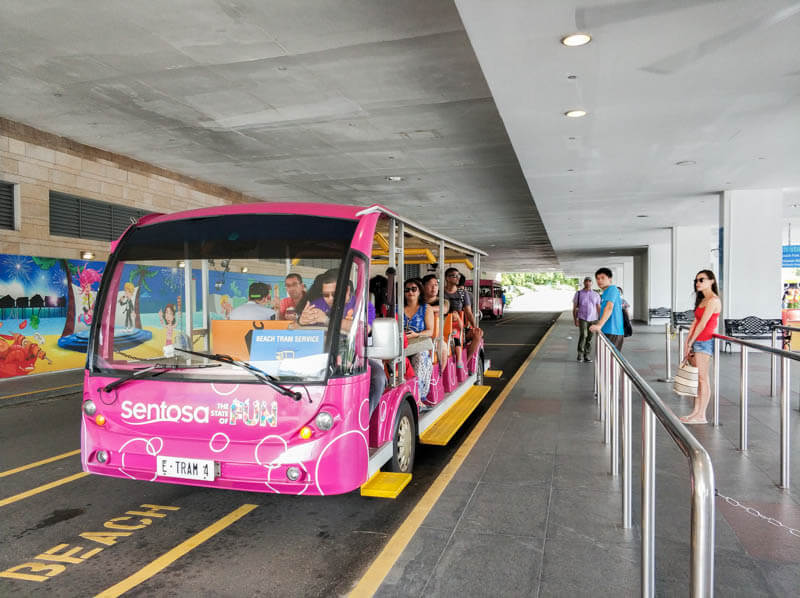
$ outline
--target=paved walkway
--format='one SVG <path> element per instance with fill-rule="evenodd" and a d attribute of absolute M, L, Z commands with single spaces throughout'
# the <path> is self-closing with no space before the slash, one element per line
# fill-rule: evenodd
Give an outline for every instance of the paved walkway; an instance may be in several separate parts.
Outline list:
<path fill-rule="evenodd" d="M 620 528 L 621 480 L 608 475 L 609 449 L 603 443 L 593 395 L 593 366 L 575 362 L 576 328 L 563 316 L 382 584 L 377 596 L 639 596 L 639 504 L 640 402 L 634 394 L 634 529 Z M 778 490 L 778 400 L 765 398 L 769 385 L 768 359 L 751 355 L 750 451 L 737 451 L 739 355 L 723 355 L 721 383 L 721 427 L 693 426 L 692 431 L 712 455 L 719 491 L 795 529 L 800 529 L 800 452 L 795 448 L 791 491 Z M 716 591 L 718 596 L 795 596 L 800 589 L 800 538 L 718 498 L 716 521 Z M 658 596 L 688 595 L 690 494 L 686 459 L 659 425 L 657 445 L 656 534 L 656 587 Z M 655 382 L 663 373 L 663 327 L 638 326 L 633 337 L 626 340 L 624 354 L 679 416 L 689 412 L 691 404 L 670 392 L 669 385 Z M 800 418 L 794 393 L 792 418 L 795 446 L 800 445 Z"/>

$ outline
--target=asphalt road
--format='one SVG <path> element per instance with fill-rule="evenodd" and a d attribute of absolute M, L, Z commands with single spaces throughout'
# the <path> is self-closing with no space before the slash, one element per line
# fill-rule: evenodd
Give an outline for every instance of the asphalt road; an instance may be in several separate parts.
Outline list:
<path fill-rule="evenodd" d="M 488 355 L 494 368 L 504 370 L 502 378 L 485 380 L 493 389 L 447 447 L 418 446 L 412 482 L 396 500 L 362 498 L 358 492 L 332 497 L 294 497 L 206 489 L 86 475 L 70 479 L 81 472 L 78 454 L 5 476 L 2 472 L 79 449 L 80 393 L 0 409 L 0 596 L 36 595 L 63 596 L 95 595 L 122 581 L 171 550 L 185 551 L 187 539 L 247 504 L 254 508 L 153 576 L 131 587 L 126 596 L 326 596 L 347 594 L 367 568 L 542 336 L 557 313 L 509 313 L 503 320 L 484 322 Z M 2 500 L 50 483 L 66 479 L 63 484 L 5 505 Z M 8 578 L 9 572 L 29 578 Z"/>

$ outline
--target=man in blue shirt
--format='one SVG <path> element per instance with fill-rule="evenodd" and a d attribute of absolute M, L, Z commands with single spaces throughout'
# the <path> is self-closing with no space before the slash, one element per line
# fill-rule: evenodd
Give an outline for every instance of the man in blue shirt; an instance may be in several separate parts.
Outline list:
<path fill-rule="evenodd" d="M 595 332 L 602 331 L 613 344 L 621 351 L 624 338 L 624 329 L 622 311 L 622 300 L 618 287 L 613 284 L 611 270 L 604 267 L 596 271 L 595 276 L 597 284 L 603 291 L 601 298 L 600 317 L 596 324 L 590 326 L 590 331 Z"/>

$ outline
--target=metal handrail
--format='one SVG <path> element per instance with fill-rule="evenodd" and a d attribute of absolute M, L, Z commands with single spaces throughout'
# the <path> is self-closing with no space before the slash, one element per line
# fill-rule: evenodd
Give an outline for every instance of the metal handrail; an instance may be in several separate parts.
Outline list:
<path fill-rule="evenodd" d="M 631 528 L 631 465 L 632 461 L 631 386 L 635 386 L 642 397 L 642 457 L 641 461 L 642 505 L 642 546 L 641 567 L 642 595 L 649 598 L 655 594 L 655 423 L 658 419 L 690 462 L 691 496 L 691 596 L 713 597 L 714 566 L 715 486 L 713 467 L 709 454 L 604 334 L 600 332 L 598 336 L 595 373 L 601 419 L 606 423 L 603 441 L 612 443 L 611 474 L 617 476 L 620 426 L 619 407 L 619 382 L 622 381 L 622 432 L 623 486 L 622 527 Z"/>
<path fill-rule="evenodd" d="M 659 378 L 658 381 L 670 383 L 674 381 L 672 373 L 671 337 L 673 333 L 673 330 L 677 330 L 679 337 L 679 351 L 683 343 L 684 333 L 689 331 L 690 327 L 682 324 L 674 326 L 669 322 L 665 324 L 665 355 L 666 353 L 665 365 L 666 369 L 664 378 Z"/>
<path fill-rule="evenodd" d="M 714 372 L 715 380 L 714 400 L 715 406 L 715 417 L 719 410 L 719 388 L 717 383 L 719 376 L 720 365 L 718 357 L 720 341 L 739 344 L 742 348 L 740 364 L 739 449 L 743 451 L 748 448 L 748 348 L 770 354 L 774 359 L 781 358 L 781 382 L 780 423 L 780 488 L 790 488 L 790 469 L 791 447 L 790 422 L 790 360 L 800 361 L 800 355 L 786 350 L 759 344 L 755 342 L 723 335 L 714 334 L 715 348 Z M 777 337 L 773 331 L 773 343 Z"/>

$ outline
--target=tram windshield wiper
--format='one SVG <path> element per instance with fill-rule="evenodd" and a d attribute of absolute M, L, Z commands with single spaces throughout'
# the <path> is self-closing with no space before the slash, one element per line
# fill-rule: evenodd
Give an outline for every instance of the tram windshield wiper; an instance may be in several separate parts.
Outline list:
<path fill-rule="evenodd" d="M 213 367 L 221 367 L 217 364 L 187 365 L 157 363 L 151 366 L 137 369 L 129 374 L 110 383 L 101 389 L 105 392 L 109 392 L 131 380 L 144 377 L 153 377 L 158 376 L 170 370 L 183 369 L 193 369 Z"/>
<path fill-rule="evenodd" d="M 302 396 L 299 392 L 294 391 L 278 382 L 276 378 L 247 362 L 241 361 L 225 354 L 212 354 L 182 349 L 175 347 L 175 350 L 185 353 L 229 364 L 243 369 L 249 372 L 263 383 L 269 386 L 283 395 L 297 401 L 301 400 Z"/>

